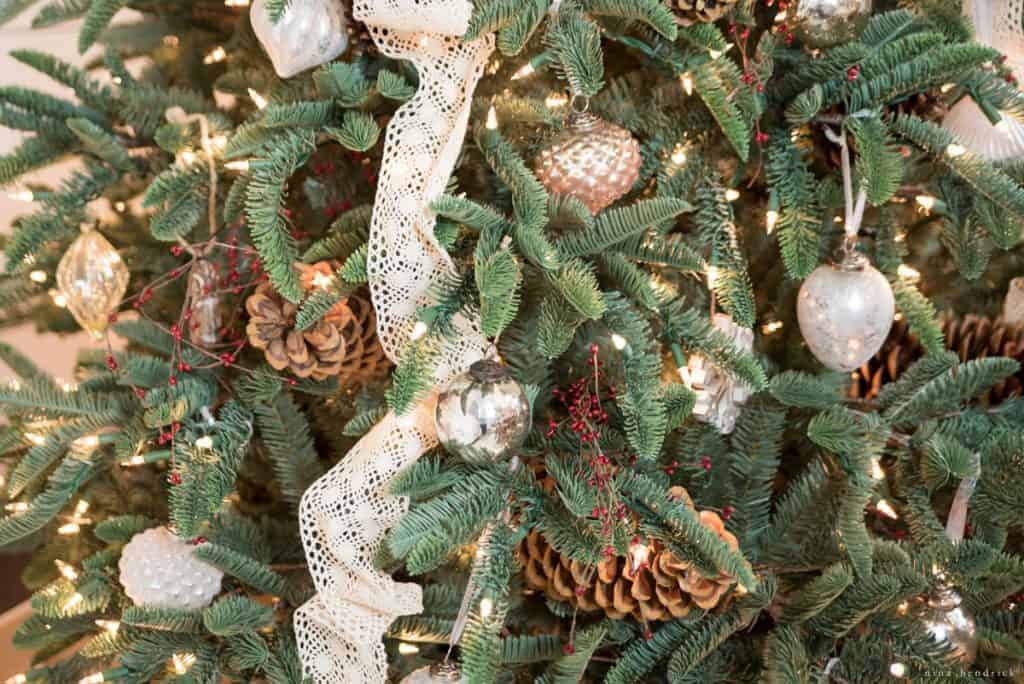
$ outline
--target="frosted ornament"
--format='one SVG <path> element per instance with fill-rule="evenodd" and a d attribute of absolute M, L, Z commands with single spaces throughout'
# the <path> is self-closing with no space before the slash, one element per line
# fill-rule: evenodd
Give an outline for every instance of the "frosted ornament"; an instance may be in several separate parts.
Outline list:
<path fill-rule="evenodd" d="M 195 557 L 195 547 L 182 541 L 165 527 L 147 529 L 133 536 L 124 548 L 118 565 L 120 574 L 119 579 L 128 597 L 138 606 L 195 610 L 207 607 L 220 590 L 223 571 Z"/>
<path fill-rule="evenodd" d="M 949 586 L 942 583 L 924 603 L 921 620 L 927 631 L 937 643 L 949 648 L 959 663 L 966 666 L 974 662 L 978 648 L 978 639 L 975 620 L 963 606 L 961 596 Z"/>
<path fill-rule="evenodd" d="M 254 0 L 250 10 L 250 19 L 253 30 L 270 59 L 278 76 L 288 78 L 308 69 L 319 66 L 334 59 L 345 51 L 349 41 L 344 10 L 339 0 L 291 0 L 276 24 L 272 22 L 264 0 Z"/>
<path fill-rule="evenodd" d="M 570 116 L 565 129 L 550 145 L 540 152 L 534 168 L 538 178 L 549 192 L 574 197 L 582 202 L 592 214 L 596 214 L 626 194 L 637 180 L 642 161 L 638 142 L 627 130 L 612 124 L 586 111 L 574 111 Z"/>
<path fill-rule="evenodd" d="M 797 0 L 791 10 L 789 25 L 803 44 L 813 48 L 825 48 L 852 41 L 860 34 L 870 17 L 872 10 L 872 0 Z"/>
<path fill-rule="evenodd" d="M 61 259 L 56 272 L 57 288 L 65 298 L 67 307 L 81 327 L 97 338 L 101 337 L 107 326 L 111 315 L 119 308 L 128 285 L 130 274 L 119 253 L 102 234 L 90 228 L 83 227 L 83 232 L 69 247 Z"/>
<path fill-rule="evenodd" d="M 943 128 L 954 135 L 959 143 L 968 150 L 989 161 L 1007 161 L 1024 157 L 1024 124 L 1005 112 L 999 112 L 999 120 L 994 123 L 971 96 L 964 96 L 947 113 L 942 122 Z M 975 41 L 1001 51 L 1007 58 L 1007 64 L 1018 79 L 1024 78 L 1024 31 L 1022 27 L 1024 4 L 1017 0 L 968 0 L 963 3 L 963 13 L 971 19 L 975 29 Z"/>
<path fill-rule="evenodd" d="M 495 463 L 505 459 L 524 442 L 531 423 L 530 406 L 522 386 L 509 376 L 505 368 L 497 361 L 486 359 L 474 363 L 468 370 L 452 379 L 440 392 L 435 410 L 435 423 L 438 439 L 445 449 L 472 464 Z"/>
<path fill-rule="evenodd" d="M 401 684 L 460 684 L 465 681 L 462 676 L 458 666 L 453 663 L 448 662 L 444 663 L 438 663 L 415 670 L 401 680 Z"/>
<path fill-rule="evenodd" d="M 725 372 L 701 354 L 691 354 L 688 359 L 688 364 L 682 371 L 683 378 L 688 386 L 696 393 L 697 397 L 693 412 L 698 420 L 714 425 L 725 435 L 733 432 L 742 407 L 752 395 L 751 389 Z M 753 347 L 753 331 L 739 325 L 727 314 L 719 313 L 714 316 L 713 326 L 738 348 L 749 353 Z"/>
<path fill-rule="evenodd" d="M 863 255 L 850 250 L 841 262 L 822 265 L 815 269 L 802 285 L 797 298 L 797 311 L 800 330 L 814 356 L 831 370 L 849 372 L 859 367 L 879 350 L 890 330 L 895 315 L 895 301 L 891 285 L 878 270 L 871 266 Z"/>

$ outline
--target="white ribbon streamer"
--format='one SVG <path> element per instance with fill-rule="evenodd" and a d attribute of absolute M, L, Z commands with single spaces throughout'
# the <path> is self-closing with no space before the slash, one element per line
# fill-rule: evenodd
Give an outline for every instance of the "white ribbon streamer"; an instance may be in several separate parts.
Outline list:
<path fill-rule="evenodd" d="M 378 334 L 386 354 L 395 361 L 414 328 L 417 308 L 430 303 L 429 290 L 453 266 L 434 236 L 435 217 L 429 206 L 443 192 L 458 158 L 469 117 L 472 95 L 493 46 L 493 36 L 462 42 L 472 9 L 469 0 L 355 0 L 354 18 L 365 22 L 383 54 L 412 62 L 419 72 L 420 86 L 414 98 L 399 108 L 389 124 L 371 226 L 368 257 L 369 284 L 378 319 Z M 389 413 L 330 471 L 307 490 L 300 505 L 301 536 L 317 594 L 295 613 L 295 625 L 305 674 L 318 684 L 367 684 L 385 682 L 387 665 L 382 636 L 395 617 L 422 612 L 421 588 L 415 584 L 397 583 L 372 564 L 387 531 L 409 507 L 405 498 L 389 495 L 388 485 L 396 474 L 437 443 L 433 420 L 436 392 L 403 418 Z M 442 350 L 436 375 L 439 383 L 483 357 L 488 344 L 475 321 L 460 319 L 455 322 L 460 334 Z"/>

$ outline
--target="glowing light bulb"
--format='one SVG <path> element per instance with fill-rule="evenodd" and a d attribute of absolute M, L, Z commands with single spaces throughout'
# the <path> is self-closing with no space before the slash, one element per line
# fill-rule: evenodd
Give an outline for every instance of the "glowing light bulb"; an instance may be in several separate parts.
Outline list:
<path fill-rule="evenodd" d="M 912 283 L 920 280 L 920 272 L 913 268 L 905 264 L 900 264 L 897 271 L 899 276 L 904 280 Z"/>
<path fill-rule="evenodd" d="M 401 655 L 408 656 L 419 654 L 420 648 L 414 644 L 409 643 L 405 642 L 401 642 L 398 647 L 398 651 Z"/>
<path fill-rule="evenodd" d="M 79 524 L 75 522 L 70 522 L 65 524 L 58 527 L 58 534 L 68 536 L 73 535 L 79 533 L 81 529 Z"/>
<path fill-rule="evenodd" d="M 687 96 L 692 95 L 694 87 L 694 84 L 692 76 L 689 72 L 686 72 L 681 75 L 680 80 L 683 89 Z"/>
<path fill-rule="evenodd" d="M 725 196 L 726 200 L 731 202 L 736 201 L 740 196 L 740 192 L 733 188 L 731 188 L 726 191 Z"/>
<path fill-rule="evenodd" d="M 941 85 L 940 90 L 943 94 L 947 93 L 957 86 L 955 83 L 948 83 Z"/>
<path fill-rule="evenodd" d="M 5 505 L 4 509 L 8 512 L 15 513 L 23 513 L 28 511 L 30 506 L 27 502 L 12 502 Z"/>
<path fill-rule="evenodd" d="M 766 234 L 772 234 L 779 220 L 779 212 L 775 210 L 768 210 L 766 213 Z"/>
<path fill-rule="evenodd" d="M 881 480 L 885 479 L 885 473 L 877 459 L 873 459 L 872 462 L 872 477 L 876 480 Z"/>
<path fill-rule="evenodd" d="M 90 507 L 90 503 L 84 499 L 80 499 L 76 505 L 75 514 L 79 516 L 85 515 L 88 511 Z"/>
<path fill-rule="evenodd" d="M 120 622 L 116 620 L 98 619 L 94 621 L 96 625 L 105 630 L 112 635 L 116 635 L 120 627 Z"/>
<path fill-rule="evenodd" d="M 686 162 L 687 158 L 686 151 L 682 144 L 677 144 L 674 149 L 671 156 L 671 160 L 675 165 L 680 166 Z"/>
<path fill-rule="evenodd" d="M 225 49 L 221 46 L 218 46 L 205 56 L 202 62 L 207 65 L 218 63 L 225 60 L 227 56 Z"/>
<path fill-rule="evenodd" d="M 720 271 L 718 267 L 713 265 L 709 265 L 706 270 L 706 276 L 709 289 L 713 289 L 718 280 L 720 275 Z"/>
<path fill-rule="evenodd" d="M 196 661 L 196 656 L 191 653 L 175 653 L 172 657 L 172 663 L 175 673 L 179 675 L 183 675 L 187 673 L 190 668 Z"/>
<path fill-rule="evenodd" d="M 915 200 L 920 207 L 927 211 L 931 211 L 934 207 L 937 200 L 934 196 L 926 195 L 916 195 Z"/>
<path fill-rule="evenodd" d="M 76 439 L 73 443 L 74 446 L 83 449 L 94 449 L 99 446 L 99 437 L 96 435 L 89 435 Z"/>
<path fill-rule="evenodd" d="M 426 334 L 428 329 L 426 324 L 421 321 L 417 321 L 409 338 L 414 341 L 420 339 Z"/>
<path fill-rule="evenodd" d="M 23 191 L 12 192 L 7 195 L 11 198 L 10 199 L 23 202 L 33 202 L 35 198 L 34 193 L 31 191 L 25 190 Z"/>
<path fill-rule="evenodd" d="M 195 442 L 195 446 L 200 449 L 211 449 L 213 445 L 213 439 L 209 435 L 205 435 L 198 438 Z"/>
<path fill-rule="evenodd" d="M 950 157 L 955 158 L 960 156 L 966 153 L 966 148 L 961 145 L 956 143 L 952 143 L 946 147 L 946 154 Z"/>
<path fill-rule="evenodd" d="M 81 593 L 75 592 L 70 598 L 65 601 L 62 607 L 62 610 L 67 611 L 75 607 L 84 601 L 84 597 Z"/>
<path fill-rule="evenodd" d="M 46 440 L 44 435 L 37 433 L 31 432 L 24 435 L 27 440 L 34 445 L 38 446 L 44 444 Z"/>
<path fill-rule="evenodd" d="M 713 60 L 720 58 L 725 52 L 713 49 L 712 49 L 708 51 L 710 56 Z"/>
<path fill-rule="evenodd" d="M 907 666 L 903 663 L 899 662 L 895 662 L 890 665 L 889 669 L 889 673 L 894 677 L 901 678 L 906 676 L 908 670 Z"/>
<path fill-rule="evenodd" d="M 197 155 L 193 151 L 189 150 L 184 150 L 179 153 L 179 158 L 182 164 L 186 165 L 190 165 L 194 163 L 197 159 Z"/>
<path fill-rule="evenodd" d="M 775 320 L 775 321 L 766 322 L 766 323 L 762 325 L 761 330 L 763 334 L 768 335 L 772 334 L 782 329 L 784 325 L 782 321 Z"/>
<path fill-rule="evenodd" d="M 899 515 L 887 500 L 882 499 L 877 502 L 875 507 L 878 512 L 894 520 L 899 518 Z"/>
<path fill-rule="evenodd" d="M 627 341 L 622 336 L 617 333 L 613 333 L 611 336 L 611 340 L 613 345 L 616 349 L 620 351 L 624 349 L 627 345 Z"/>
<path fill-rule="evenodd" d="M 496 111 L 495 107 L 491 105 L 487 113 L 486 124 L 486 128 L 492 130 L 496 130 L 498 127 L 498 120 Z"/>
<path fill-rule="evenodd" d="M 519 69 L 512 75 L 511 80 L 519 80 L 530 76 L 536 72 L 532 64 L 529 62 Z"/>
<path fill-rule="evenodd" d="M 249 96 L 258 109 L 261 110 L 265 108 L 268 103 L 266 98 L 252 88 L 248 88 L 247 92 Z"/>
<path fill-rule="evenodd" d="M 78 684 L 100 684 L 105 681 L 104 675 L 101 671 L 87 676 L 79 680 Z"/>
<path fill-rule="evenodd" d="M 486 618 L 490 617 L 493 612 L 493 601 L 489 598 L 485 598 L 481 600 L 480 607 L 480 613 L 481 617 Z"/>
<path fill-rule="evenodd" d="M 133 455 L 130 459 L 120 462 L 121 467 L 127 467 L 141 465 L 145 463 L 145 458 L 141 455 Z"/>
<path fill-rule="evenodd" d="M 545 98 L 545 105 L 550 109 L 554 109 L 564 107 L 569 103 L 569 99 L 567 95 L 563 93 L 552 93 Z"/>
<path fill-rule="evenodd" d="M 19 673 L 5 680 L 4 684 L 25 684 L 27 681 L 27 677 L 23 673 Z"/>
<path fill-rule="evenodd" d="M 250 166 L 249 162 L 245 160 L 236 160 L 225 163 L 225 168 L 230 170 L 242 172 L 246 172 L 249 170 Z"/>
<path fill-rule="evenodd" d="M 227 7 L 248 7 L 250 3 L 250 0 L 225 0 L 224 5 Z"/>
<path fill-rule="evenodd" d="M 71 565 L 60 559 L 55 559 L 54 563 L 61 575 L 66 579 L 70 581 L 75 581 L 78 577 L 78 573 Z"/>

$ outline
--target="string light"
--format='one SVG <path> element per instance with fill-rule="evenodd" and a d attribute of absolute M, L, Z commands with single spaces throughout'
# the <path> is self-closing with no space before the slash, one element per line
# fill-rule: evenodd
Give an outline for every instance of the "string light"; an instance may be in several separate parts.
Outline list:
<path fill-rule="evenodd" d="M 248 7 L 251 1 L 247 0 L 225 0 L 224 5 L 227 7 Z"/>
<path fill-rule="evenodd" d="M 195 446 L 200 449 L 211 449 L 213 445 L 213 441 L 212 437 L 208 435 L 203 436 L 198 438 L 195 442 Z"/>
<path fill-rule="evenodd" d="M 4 509 L 8 512 L 15 513 L 23 513 L 29 511 L 30 505 L 26 502 L 12 502 L 5 505 Z"/>
<path fill-rule="evenodd" d="M 783 322 L 778 320 L 767 322 L 761 326 L 761 330 L 763 334 L 768 335 L 772 334 L 783 328 L 784 326 Z"/>
<path fill-rule="evenodd" d="M 60 559 L 55 559 L 54 563 L 61 575 L 66 579 L 70 581 L 75 581 L 78 577 L 78 573 L 71 565 Z"/>
<path fill-rule="evenodd" d="M 956 143 L 952 143 L 946 147 L 946 154 L 950 157 L 955 158 L 960 156 L 966 153 L 966 148 L 961 145 Z"/>
<path fill-rule="evenodd" d="M 715 49 L 709 50 L 709 54 L 712 60 L 715 60 L 721 57 L 725 52 Z"/>
<path fill-rule="evenodd" d="M 120 213 L 124 213 L 127 209 L 127 204 L 123 201 L 118 201 L 114 203 L 114 208 L 116 212 Z"/>
<path fill-rule="evenodd" d="M 247 91 L 248 95 L 259 110 L 263 110 L 267 106 L 268 102 L 263 96 L 252 88 L 248 88 Z"/>
<path fill-rule="evenodd" d="M 903 663 L 899 662 L 895 662 L 890 665 L 889 669 L 889 673 L 894 677 L 901 678 L 906 676 L 908 670 L 907 666 Z"/>
<path fill-rule="evenodd" d="M 25 191 L 20 191 L 8 193 L 9 198 L 16 201 L 27 202 L 33 202 L 35 198 L 34 192 L 27 190 L 23 190 Z"/>
<path fill-rule="evenodd" d="M 105 681 L 105 678 L 103 672 L 98 672 L 87 676 L 79 680 L 78 684 L 100 684 Z"/>
<path fill-rule="evenodd" d="M 420 650 L 418 646 L 407 642 L 401 642 L 398 647 L 398 653 L 405 656 L 409 656 L 418 654 Z"/>
<path fill-rule="evenodd" d="M 84 597 L 80 592 L 75 592 L 72 596 L 67 599 L 62 606 L 62 611 L 67 611 L 75 607 L 84 601 Z"/>
<path fill-rule="evenodd" d="M 621 351 L 625 348 L 627 344 L 626 340 L 622 336 L 617 333 L 613 333 L 611 336 L 611 340 L 613 345 L 617 350 Z"/>
<path fill-rule="evenodd" d="M 709 265 L 706 270 L 706 276 L 709 289 L 714 289 L 715 285 L 719 279 L 720 273 L 719 268 L 714 265 Z"/>
<path fill-rule="evenodd" d="M 73 443 L 74 446 L 81 449 L 94 449 L 99 446 L 99 437 L 96 435 L 89 435 L 76 439 Z"/>
<path fill-rule="evenodd" d="M 245 160 L 236 160 L 225 163 L 225 168 L 235 171 L 243 172 L 243 173 L 248 171 L 250 166 L 249 162 Z"/>
<path fill-rule="evenodd" d="M 885 479 L 885 473 L 877 459 L 872 459 L 872 477 L 876 480 L 881 480 Z"/>
<path fill-rule="evenodd" d="M 671 160 L 675 165 L 680 166 L 686 162 L 687 158 L 685 147 L 681 144 L 677 144 L 674 148 L 671 156 Z"/>
<path fill-rule="evenodd" d="M 414 327 L 410 336 L 410 339 L 414 341 L 420 339 L 426 334 L 428 329 L 426 324 L 421 321 L 417 321 Z"/>
<path fill-rule="evenodd" d="M 31 432 L 24 435 L 27 440 L 34 445 L 39 446 L 45 443 L 46 437 L 38 433 Z"/>
<path fill-rule="evenodd" d="M 921 275 L 919 271 L 905 264 L 900 264 L 897 270 L 899 276 L 904 280 L 911 283 L 918 282 Z"/>
<path fill-rule="evenodd" d="M 529 62 L 519 69 L 512 75 L 511 80 L 519 80 L 533 75 L 536 71 L 532 63 Z"/>
<path fill-rule="evenodd" d="M 196 656 L 191 653 L 175 653 L 172 657 L 172 662 L 174 670 L 177 675 L 183 675 L 187 673 L 190 668 L 196 661 Z"/>
<path fill-rule="evenodd" d="M 222 46 L 218 46 L 205 56 L 202 62 L 207 65 L 218 63 L 225 60 L 227 56 L 226 50 Z"/>
<path fill-rule="evenodd" d="M 943 94 L 947 93 L 957 86 L 955 83 L 948 83 L 941 85 L 940 90 Z"/>
<path fill-rule="evenodd" d="M 137 454 L 128 459 L 120 462 L 121 466 L 125 467 L 141 465 L 145 463 L 145 457 L 139 454 Z"/>
<path fill-rule="evenodd" d="M 66 308 L 67 302 L 65 295 L 54 289 L 50 289 L 48 293 L 52 301 L 57 307 L 62 308 Z"/>
<path fill-rule="evenodd" d="M 917 204 L 926 211 L 930 211 L 935 207 L 936 199 L 934 196 L 921 194 L 914 197 Z"/>
<path fill-rule="evenodd" d="M 180 44 L 180 39 L 175 35 L 167 35 L 162 38 L 162 42 L 165 46 L 170 47 L 176 47 Z"/>
<path fill-rule="evenodd" d="M 80 533 L 81 528 L 80 525 L 76 522 L 70 522 L 60 526 L 57 530 L 58 534 L 68 536 Z"/>
<path fill-rule="evenodd" d="M 564 93 L 552 93 L 545 98 L 545 105 L 550 109 L 557 109 L 566 106 L 569 102 L 568 96 Z"/>
<path fill-rule="evenodd" d="M 766 233 L 770 235 L 773 233 L 779 219 L 779 212 L 773 209 L 769 209 L 766 213 Z"/>
<path fill-rule="evenodd" d="M 680 77 L 680 81 L 683 89 L 687 96 L 692 95 L 694 88 L 694 84 L 692 76 L 689 72 L 684 72 Z"/>
<path fill-rule="evenodd" d="M 185 165 L 190 165 L 194 163 L 198 158 L 195 152 L 186 149 L 180 152 L 178 156 L 181 163 Z"/>
<path fill-rule="evenodd" d="M 120 626 L 120 622 L 116 620 L 96 619 L 95 624 L 112 635 L 116 635 L 118 633 Z"/>
<path fill-rule="evenodd" d="M 486 124 L 486 128 L 492 130 L 496 130 L 498 127 L 498 120 L 496 111 L 495 107 L 491 105 L 487 113 Z"/>
<path fill-rule="evenodd" d="M 740 196 L 740 192 L 733 188 L 731 188 L 726 191 L 725 196 L 726 200 L 730 202 L 736 201 Z"/>
<path fill-rule="evenodd" d="M 28 681 L 26 675 L 22 673 L 19 673 L 5 680 L 4 684 L 24 684 Z"/>
<path fill-rule="evenodd" d="M 881 499 L 877 502 L 875 507 L 878 512 L 894 520 L 899 518 L 898 514 L 888 501 L 884 499 Z"/>
<path fill-rule="evenodd" d="M 481 617 L 485 618 L 489 618 L 493 612 L 493 601 L 489 598 L 484 597 L 481 601 L 480 606 L 480 613 Z"/>

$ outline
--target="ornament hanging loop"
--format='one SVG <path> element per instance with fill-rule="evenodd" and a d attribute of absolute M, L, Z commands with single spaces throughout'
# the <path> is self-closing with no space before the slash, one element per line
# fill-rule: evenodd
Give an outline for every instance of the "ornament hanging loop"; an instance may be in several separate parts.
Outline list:
<path fill-rule="evenodd" d="M 574 93 L 570 102 L 570 107 L 573 114 L 578 115 L 586 114 L 590 108 L 590 98 L 582 94 Z"/>

